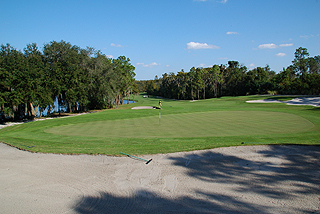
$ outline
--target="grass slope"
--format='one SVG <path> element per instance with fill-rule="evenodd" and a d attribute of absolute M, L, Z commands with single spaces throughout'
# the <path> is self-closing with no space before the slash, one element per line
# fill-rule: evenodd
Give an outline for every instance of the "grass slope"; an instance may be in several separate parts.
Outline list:
<path fill-rule="evenodd" d="M 6 128 L 0 130 L 0 140 L 11 145 L 34 152 L 104 154 L 117 155 L 121 152 L 133 154 L 143 154 L 162 153 L 214 148 L 224 146 L 233 146 L 246 144 L 320 144 L 320 108 L 308 106 L 289 106 L 281 103 L 269 104 L 244 103 L 248 100 L 261 99 L 261 96 L 237 97 L 227 97 L 190 102 L 162 99 L 161 119 L 159 121 L 159 110 L 148 109 L 132 110 L 133 106 L 156 106 L 159 100 L 154 98 L 143 98 L 139 96 L 136 103 L 122 106 L 116 110 L 107 110 L 96 113 L 64 118 L 33 122 Z"/>
<path fill-rule="evenodd" d="M 160 120 L 158 116 L 143 117 L 130 119 L 114 120 L 106 120 L 91 122 L 58 126 L 43 131 L 57 135 L 93 137 L 101 137 L 105 138 L 112 137 L 141 138 L 151 138 L 155 137 L 159 138 L 170 137 L 180 138 L 187 137 L 204 137 L 227 136 L 254 135 L 285 133 L 293 133 L 307 131 L 313 128 L 313 123 L 299 116 L 292 114 L 276 112 L 254 111 L 216 111 L 212 112 L 206 112 L 190 113 L 163 115 Z"/>

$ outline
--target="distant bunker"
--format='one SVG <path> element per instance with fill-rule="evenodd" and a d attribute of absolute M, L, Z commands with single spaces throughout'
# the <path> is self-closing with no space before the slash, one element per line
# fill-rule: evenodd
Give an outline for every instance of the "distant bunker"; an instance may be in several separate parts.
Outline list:
<path fill-rule="evenodd" d="M 159 107 L 151 106 L 137 106 L 139 107 L 135 107 L 131 108 L 134 110 L 143 109 L 159 109 Z"/>

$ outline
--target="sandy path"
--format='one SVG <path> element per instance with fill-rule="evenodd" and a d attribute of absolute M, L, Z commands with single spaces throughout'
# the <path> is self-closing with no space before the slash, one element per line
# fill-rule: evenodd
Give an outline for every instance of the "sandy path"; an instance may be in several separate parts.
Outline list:
<path fill-rule="evenodd" d="M 194 152 L 141 156 L 145 159 L 153 159 L 147 166 L 144 162 L 125 157 L 117 157 L 80 155 L 76 156 L 52 154 L 40 154 L 21 151 L 4 144 L 0 143 L 0 213 L 150 213 L 310 213 L 319 212 L 320 206 L 320 147 L 314 146 L 251 146 L 223 148 Z"/>

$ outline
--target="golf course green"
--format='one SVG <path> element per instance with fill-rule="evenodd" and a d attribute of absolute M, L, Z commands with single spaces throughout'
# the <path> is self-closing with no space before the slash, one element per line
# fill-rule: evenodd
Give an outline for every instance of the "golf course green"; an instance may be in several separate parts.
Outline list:
<path fill-rule="evenodd" d="M 246 100 L 261 99 L 261 96 L 227 97 L 196 101 L 183 101 L 162 99 L 162 109 L 130 109 L 139 106 L 157 106 L 159 98 L 145 98 L 141 95 L 135 98 L 135 103 L 122 106 L 118 109 L 106 110 L 94 113 L 70 117 L 64 117 L 48 120 L 36 121 L 0 129 L 0 141 L 19 148 L 35 152 L 78 154 L 99 154 L 118 155 L 122 152 L 133 154 L 148 154 L 187 151 L 219 147 L 261 144 L 304 144 L 311 145 L 320 144 L 320 108 L 309 106 L 291 106 L 281 103 L 245 103 Z M 271 97 L 262 97 L 266 99 Z"/>
<path fill-rule="evenodd" d="M 59 126 L 45 130 L 45 132 L 57 135 L 96 137 L 105 137 L 103 138 L 114 137 L 139 138 L 143 137 L 147 138 L 160 137 L 176 137 L 180 138 L 185 137 L 203 137 L 226 136 L 255 135 L 267 134 L 303 132 L 312 129 L 314 125 L 309 121 L 299 116 L 292 114 L 276 112 L 250 111 L 215 111 L 213 112 L 189 113 L 165 115 L 160 118 L 156 116 L 144 117 L 130 119 L 97 121 L 93 122 L 74 124 Z"/>

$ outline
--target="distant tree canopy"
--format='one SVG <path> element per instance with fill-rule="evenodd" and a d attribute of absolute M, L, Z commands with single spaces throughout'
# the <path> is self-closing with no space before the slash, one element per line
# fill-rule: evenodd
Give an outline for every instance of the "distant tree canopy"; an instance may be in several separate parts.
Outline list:
<path fill-rule="evenodd" d="M 84 111 L 117 107 L 129 93 L 137 94 L 141 91 L 145 91 L 149 94 L 174 99 L 203 99 L 215 97 L 273 93 L 282 94 L 307 94 L 320 95 L 320 56 L 310 57 L 307 49 L 301 47 L 295 50 L 293 64 L 277 74 L 271 70 L 269 66 L 256 68 L 249 70 L 237 61 L 229 61 L 227 65 L 216 65 L 206 68 L 198 68 L 192 67 L 188 73 L 183 70 L 176 73 L 163 74 L 161 78 L 157 77 L 153 80 L 135 81 L 135 68 L 125 56 L 121 56 L 116 59 L 110 59 L 100 51 L 93 48 L 82 49 L 64 41 L 52 41 L 44 45 L 41 52 L 35 43 L 29 44 L 24 48 L 23 52 L 17 50 L 8 44 L 0 46 L 0 122 L 10 119 L 17 120 L 36 117 L 37 112 L 46 110 L 50 113 L 57 99 L 59 114 L 62 106 L 69 112 Z"/>
<path fill-rule="evenodd" d="M 253 95 L 254 94 L 285 94 L 320 95 L 320 56 L 310 57 L 306 48 L 299 47 L 294 54 L 295 57 L 290 66 L 277 74 L 271 70 L 269 66 L 262 67 L 258 67 L 248 71 L 247 67 L 242 65 L 236 61 L 229 61 L 227 65 L 216 65 L 206 68 L 198 68 L 192 67 L 188 73 L 182 70 L 176 74 L 172 73 L 164 73 L 161 78 L 156 77 L 154 80 L 140 81 L 139 84 L 141 91 L 146 91 L 148 94 L 158 96 L 175 99 L 202 99 L 225 96 Z"/>
<path fill-rule="evenodd" d="M 34 118 L 38 110 L 43 111 L 47 108 L 49 113 L 54 107 L 54 102 L 57 98 L 60 112 L 61 105 L 70 112 L 109 108 L 117 106 L 123 102 L 123 97 L 127 95 L 130 91 L 137 90 L 134 80 L 135 75 L 134 71 L 135 67 L 130 63 L 130 59 L 123 56 L 113 59 L 108 58 L 103 54 L 93 48 L 82 49 L 67 42 L 63 41 L 58 42 L 54 41 L 44 45 L 42 52 L 35 43 L 29 44 L 24 48 L 24 52 L 18 51 L 9 44 L 1 45 L 0 52 L 0 120 L 11 119 L 17 120 L 27 118 Z"/>

